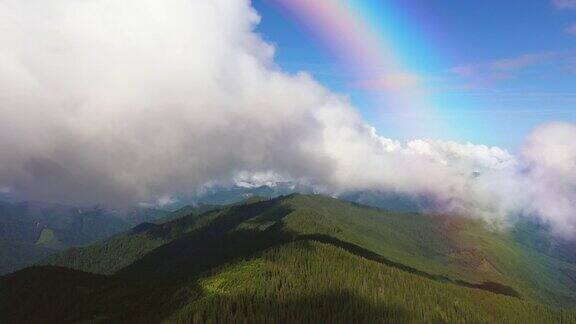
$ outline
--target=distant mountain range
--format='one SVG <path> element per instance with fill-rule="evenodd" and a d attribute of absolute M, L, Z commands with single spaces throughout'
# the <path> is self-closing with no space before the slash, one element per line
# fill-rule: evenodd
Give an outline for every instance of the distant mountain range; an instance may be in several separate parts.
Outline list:
<path fill-rule="evenodd" d="M 321 192 L 312 186 L 286 181 L 288 182 L 279 182 L 269 183 L 265 185 L 244 182 L 229 186 L 209 186 L 197 193 L 188 197 L 181 197 L 174 203 L 166 207 L 171 208 L 179 208 L 189 205 L 201 204 L 222 205 L 235 203 L 254 196 L 270 198 L 296 193 L 303 194 L 316 194 Z M 431 203 L 423 197 L 413 197 L 392 192 L 372 191 L 349 191 L 334 195 L 337 198 L 370 206 L 401 212 L 421 212 Z"/>
<path fill-rule="evenodd" d="M 562 323 L 576 322 L 576 313 L 568 309 L 576 306 L 576 265 L 568 244 L 555 244 L 540 225 L 522 224 L 514 230 L 500 233 L 489 230 L 482 222 L 471 219 L 389 211 L 319 195 L 292 194 L 275 198 L 256 197 L 226 206 L 205 205 L 186 207 L 154 222 L 145 222 L 125 232 L 88 246 L 70 249 L 50 256 L 34 266 L 0 278 L 0 321 L 5 322 L 299 322 L 387 322 Z"/>
<path fill-rule="evenodd" d="M 235 203 L 253 197 L 263 197 L 270 198 L 294 192 L 298 190 L 306 192 L 310 189 L 287 183 L 280 183 L 273 186 L 252 186 L 210 187 L 198 194 L 168 206 L 163 206 L 166 210 L 155 207 L 127 207 L 123 209 L 112 209 L 95 206 L 89 207 L 80 207 L 41 202 L 13 202 L 4 197 L 0 201 L 0 275 L 12 272 L 31 265 L 47 256 L 72 247 L 84 246 L 126 231 L 137 225 L 147 222 L 166 221 L 194 211 L 203 212 L 222 205 Z"/>
<path fill-rule="evenodd" d="M 123 211 L 109 210 L 96 207 L 74 207 L 62 205 L 37 202 L 22 202 L 18 203 L 0 202 L 0 274 L 8 273 L 29 265 L 49 255 L 68 248 L 86 245 L 127 230 L 140 223 L 154 220 L 167 216 L 169 212 L 155 209 L 143 208 L 131 208 Z"/>

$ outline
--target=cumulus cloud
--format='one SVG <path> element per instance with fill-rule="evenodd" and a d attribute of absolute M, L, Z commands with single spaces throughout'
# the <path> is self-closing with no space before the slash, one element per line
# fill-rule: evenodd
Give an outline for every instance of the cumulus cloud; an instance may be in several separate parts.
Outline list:
<path fill-rule="evenodd" d="M 576 135 L 573 124 L 554 124 L 537 129 L 528 140 L 522 155 L 516 157 L 499 148 L 426 139 L 403 143 L 380 136 L 364 122 L 346 97 L 329 92 L 306 73 L 286 74 L 274 64 L 274 47 L 263 41 L 254 29 L 260 18 L 247 0 L 121 0 L 0 0 L 0 179 L 0 186 L 11 188 L 12 193 L 27 199 L 53 200 L 81 204 L 99 202 L 119 204 L 153 201 L 161 204 L 210 182 L 223 182 L 241 179 L 287 179 L 321 186 L 327 192 L 342 192 L 350 190 L 382 190 L 429 198 L 439 211 L 482 217 L 495 222 L 507 222 L 522 214 L 533 215 L 551 223 L 558 233 L 575 235 L 576 219 L 570 214 L 574 209 L 574 146 L 571 141 Z"/>
<path fill-rule="evenodd" d="M 557 231 L 567 236 L 576 234 L 576 145 L 574 141 L 576 137 L 576 124 L 554 123 L 537 128 L 529 137 L 523 151 L 523 156 L 527 164 L 527 170 L 526 175 L 529 179 L 531 188 L 523 189 L 531 192 L 529 205 L 532 213 L 542 216 L 551 223 Z"/>
<path fill-rule="evenodd" d="M 93 201 L 139 201 L 192 188 L 209 180 L 230 177 L 236 170 L 255 170 L 272 166 L 304 175 L 320 173 L 330 163 L 317 154 L 315 163 L 304 164 L 297 161 L 307 159 L 320 137 L 318 121 L 312 108 L 330 109 L 331 102 L 340 102 L 305 74 L 289 75 L 281 73 L 272 63 L 274 49 L 252 31 L 259 18 L 247 1 L 228 0 L 210 1 L 169 0 L 126 1 L 86 0 L 15 1 L 5 0 L 0 2 L 1 38 L 0 63 L 0 183 L 12 187 L 15 192 L 38 199 L 63 199 L 81 203 Z"/>

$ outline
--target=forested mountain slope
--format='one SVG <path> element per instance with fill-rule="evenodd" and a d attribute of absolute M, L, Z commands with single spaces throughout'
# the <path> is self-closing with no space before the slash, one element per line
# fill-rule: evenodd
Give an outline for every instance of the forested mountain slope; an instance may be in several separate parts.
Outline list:
<path fill-rule="evenodd" d="M 108 210 L 97 207 L 79 207 L 37 202 L 22 202 L 18 203 L 0 202 L 0 274 L 5 274 L 30 265 L 51 254 L 73 247 L 87 245 L 127 230 L 144 221 L 152 221 L 166 216 L 168 212 L 156 209 L 146 208 L 130 208 L 122 211 Z"/>
<path fill-rule="evenodd" d="M 320 319 L 331 318 L 348 321 L 352 319 L 404 321 L 541 322 L 575 322 L 574 313 L 555 307 L 574 307 L 573 278 L 575 266 L 567 259 L 554 257 L 518 240 L 513 232 L 493 232 L 478 221 L 451 217 L 391 212 L 317 195 L 293 195 L 264 201 L 247 202 L 198 214 L 191 214 L 161 224 L 145 223 L 126 233 L 88 247 L 75 249 L 47 258 L 40 266 L 24 270 L 3 278 L 0 294 L 0 305 L 15 319 L 33 319 L 29 309 L 47 307 L 44 311 L 58 320 L 119 319 L 153 318 L 157 321 L 169 319 L 174 321 L 243 320 L 247 321 Z M 28 298 L 38 292 L 46 301 Z M 55 290 L 60 282 L 68 286 Z"/>

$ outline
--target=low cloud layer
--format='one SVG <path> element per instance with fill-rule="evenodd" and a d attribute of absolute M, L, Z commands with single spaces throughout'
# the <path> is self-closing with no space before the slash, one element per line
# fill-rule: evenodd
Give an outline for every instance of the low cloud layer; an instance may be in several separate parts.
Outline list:
<path fill-rule="evenodd" d="M 274 64 L 274 48 L 253 31 L 260 18 L 247 1 L 233 0 L 120 0 L 0 0 L 0 186 L 23 198 L 86 204 L 98 202 L 122 204 L 153 200 L 189 192 L 211 181 L 230 181 L 240 174 L 264 173 L 322 186 L 328 193 L 355 190 L 383 190 L 432 199 L 440 211 L 480 217 L 499 223 L 508 223 L 520 215 L 535 217 L 550 223 L 557 233 L 567 236 L 576 235 L 576 144 L 576 126 L 569 124 L 549 124 L 536 129 L 527 140 L 520 157 L 498 148 L 425 139 L 402 143 L 382 137 L 363 121 L 345 97 L 329 92 L 306 73 L 286 74 Z"/>

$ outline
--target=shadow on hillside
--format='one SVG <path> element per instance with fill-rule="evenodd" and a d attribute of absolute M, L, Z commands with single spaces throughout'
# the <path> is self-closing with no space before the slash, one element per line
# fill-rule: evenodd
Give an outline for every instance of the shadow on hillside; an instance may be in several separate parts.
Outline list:
<path fill-rule="evenodd" d="M 213 236 L 193 235 L 158 249 L 135 264 L 112 276 L 96 275 L 59 267 L 34 267 L 0 278 L 0 322 L 15 323 L 31 323 L 72 322 L 89 319 L 93 322 L 159 322 L 182 309 L 192 301 L 206 295 L 196 282 L 198 275 L 215 267 L 235 260 L 252 258 L 268 248 L 295 240 L 316 241 L 337 246 L 355 255 L 437 281 L 450 282 L 447 278 L 435 276 L 389 260 L 353 244 L 324 235 L 310 235 L 297 237 L 282 231 L 282 221 L 264 231 L 252 230 L 240 230 L 221 235 Z M 332 319 L 347 322 L 371 322 L 376 319 L 389 318 L 397 322 L 408 315 L 401 309 L 389 308 L 384 305 L 366 301 L 347 291 L 330 291 L 294 299 L 276 299 L 255 294 L 237 297 L 215 296 L 216 300 L 209 299 L 205 313 L 191 319 L 202 322 L 215 316 L 217 321 L 227 322 L 235 320 L 233 316 L 270 316 L 265 318 L 251 317 L 256 321 L 303 322 L 328 322 Z M 502 293 L 500 287 L 487 286 L 478 288 Z M 461 285 L 472 287 L 470 283 L 456 282 Z"/>
<path fill-rule="evenodd" d="M 411 273 L 423 277 L 436 281 L 447 283 L 451 283 L 470 288 L 482 289 L 494 293 L 513 297 L 520 298 L 520 294 L 511 287 L 501 284 L 493 282 L 485 282 L 481 284 L 475 284 L 460 280 L 453 280 L 447 277 L 438 275 L 434 275 L 417 269 L 388 259 L 378 254 L 351 243 L 343 241 L 327 235 L 317 234 L 305 235 L 297 237 L 300 240 L 312 240 L 328 244 L 339 247 L 351 253 L 369 260 L 373 261 Z"/>
<path fill-rule="evenodd" d="M 155 249 L 147 254 L 142 258 L 117 272 L 119 276 L 132 279 L 150 280 L 164 277 L 177 278 L 190 278 L 210 269 L 215 266 L 235 260 L 247 258 L 270 247 L 291 241 L 293 236 L 281 230 L 282 224 L 281 219 L 293 210 L 280 204 L 278 199 L 257 203 L 232 207 L 230 214 L 216 219 L 209 224 L 182 237 Z M 253 229 L 237 229 L 239 225 L 259 214 L 263 214 L 266 212 L 260 221 L 264 223 L 276 222 L 265 230 Z"/>
<path fill-rule="evenodd" d="M 281 199 L 277 198 L 256 203 L 236 206 L 230 208 L 229 212 L 221 217 L 217 218 L 209 224 L 179 239 L 173 241 L 154 250 L 139 260 L 118 272 L 118 275 L 133 279 L 150 280 L 164 277 L 179 278 L 192 278 L 216 266 L 236 260 L 247 259 L 268 248 L 296 240 L 312 240 L 336 246 L 358 256 L 423 277 L 440 282 L 456 284 L 461 286 L 489 291 L 493 293 L 520 298 L 520 294 L 511 287 L 494 282 L 476 283 L 471 283 L 460 280 L 453 280 L 445 276 L 435 275 L 417 269 L 388 259 L 378 254 L 354 244 L 323 234 L 300 235 L 286 231 L 282 219 L 293 211 L 281 203 Z M 247 221 L 254 222 L 253 215 L 262 215 L 253 229 L 236 229 L 240 225 Z M 262 223 L 274 224 L 264 230 L 257 229 L 258 222 Z"/>
<path fill-rule="evenodd" d="M 19 312 L 17 318 L 47 314 L 39 319 L 43 322 L 83 319 L 90 318 L 106 320 L 101 313 L 124 321 L 135 320 L 134 314 L 147 314 L 153 319 L 162 319 L 204 293 L 195 281 L 198 276 L 226 263 L 253 258 L 266 249 L 297 240 L 317 241 L 339 247 L 355 255 L 432 280 L 485 290 L 504 295 L 519 297 L 518 293 L 509 287 L 495 283 L 474 284 L 434 275 L 390 260 L 362 247 L 325 235 L 300 235 L 286 231 L 282 218 L 293 212 L 277 198 L 268 201 L 231 207 L 208 224 L 150 252 L 141 259 L 122 269 L 113 276 L 100 276 L 59 268 L 36 268 L 52 270 L 42 271 L 20 272 L 8 282 L 12 288 L 0 290 L 0 314 Z M 255 303 L 255 307 L 262 303 L 276 309 L 293 309 L 294 305 L 314 305 L 315 299 L 346 300 L 354 305 L 345 316 L 356 316 L 354 309 L 363 309 L 369 314 L 380 314 L 387 311 L 394 312 L 399 310 L 384 310 L 379 307 L 375 310 L 357 300 L 349 292 L 331 292 L 327 295 L 313 296 L 301 301 L 259 300 L 254 296 L 249 296 Z M 345 310 L 334 309 L 328 304 L 324 308 L 336 313 Z M 153 235 L 163 235 L 164 228 L 159 228 Z M 137 317 L 142 322 L 150 317 Z M 297 316 L 277 313 L 281 316 Z M 322 316 L 330 319 L 330 313 Z M 168 226 L 179 225 L 176 221 Z M 154 309 L 154 314 L 149 314 Z"/>
<path fill-rule="evenodd" d="M 271 247 L 297 240 L 309 240 L 329 244 L 343 249 L 357 256 L 408 272 L 437 282 L 450 283 L 466 287 L 485 290 L 493 293 L 520 298 L 520 294 L 511 287 L 493 282 L 486 282 L 478 284 L 459 280 L 453 280 L 444 276 L 434 275 L 388 259 L 378 254 L 351 243 L 343 241 L 327 235 L 316 234 L 310 235 L 297 235 L 283 231 L 283 224 L 281 220 L 273 226 L 264 231 L 254 230 L 238 230 L 221 235 L 210 235 L 210 231 L 188 236 L 161 247 L 153 251 L 140 260 L 121 270 L 118 274 L 133 279 L 147 280 L 168 277 L 173 279 L 192 278 L 219 265 L 238 260 L 252 258 L 257 254 Z"/>
<path fill-rule="evenodd" d="M 369 323 L 390 322 L 399 323 L 408 321 L 410 317 L 408 311 L 400 306 L 392 306 L 370 301 L 347 290 L 335 290 L 293 298 L 288 297 L 280 298 L 273 296 L 260 296 L 252 295 L 226 296 L 222 295 L 210 296 L 203 301 L 201 310 L 195 309 L 193 305 L 179 309 L 176 316 L 165 318 L 165 322 L 174 321 L 185 323 Z"/>
<path fill-rule="evenodd" d="M 389 306 L 364 299 L 347 290 L 334 290 L 294 297 L 277 297 L 273 294 L 264 296 L 256 294 L 234 296 L 206 295 L 195 281 L 177 284 L 163 284 L 162 282 L 130 284 L 120 280 L 114 276 L 91 274 L 64 268 L 44 266 L 30 268 L 9 276 L 1 278 L 0 301 L 0 322 L 7 323 L 158 323 L 170 320 L 179 320 L 183 322 L 212 323 L 249 322 L 288 322 L 292 323 L 309 322 L 321 323 L 326 322 L 380 322 L 384 319 L 392 319 L 397 322 L 407 319 L 409 314 L 402 308 Z M 201 303 L 190 303 L 200 299 Z"/>
<path fill-rule="evenodd" d="M 187 302 L 202 296 L 202 290 L 195 281 L 176 283 L 167 281 L 143 282 L 130 282 L 112 275 L 99 275 L 66 268 L 50 266 L 34 266 L 0 278 L 0 323 L 160 323 L 162 319 L 170 315 Z"/>

